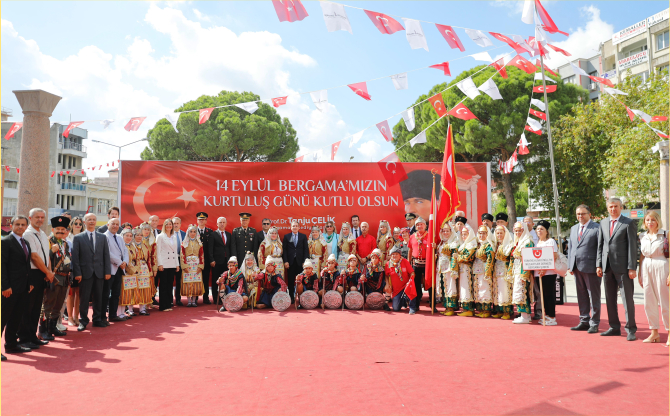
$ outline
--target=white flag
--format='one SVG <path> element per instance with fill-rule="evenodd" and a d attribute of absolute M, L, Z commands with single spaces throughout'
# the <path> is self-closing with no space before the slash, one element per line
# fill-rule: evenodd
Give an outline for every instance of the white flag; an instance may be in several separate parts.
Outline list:
<path fill-rule="evenodd" d="M 417 49 L 422 48 L 428 51 L 427 42 L 422 29 L 420 22 L 416 20 L 406 18 L 402 18 L 405 24 L 406 37 L 412 49 Z"/>
<path fill-rule="evenodd" d="M 496 84 L 495 83 L 492 78 L 489 78 L 485 83 L 478 87 L 478 89 L 486 94 L 495 100 L 499 99 L 503 99 Z"/>
<path fill-rule="evenodd" d="M 366 130 L 361 130 L 361 131 L 353 135 L 350 141 L 349 146 L 350 148 L 355 144 L 361 139 L 363 134 L 365 131 Z"/>
<path fill-rule="evenodd" d="M 482 47 L 493 46 L 492 42 L 490 40 L 482 31 L 473 29 L 465 29 L 468 36 L 478 45 Z"/>
<path fill-rule="evenodd" d="M 617 95 L 615 94 L 624 95 L 628 95 L 628 93 L 626 93 L 617 89 L 614 88 L 604 87 L 604 91 L 611 95 Z"/>
<path fill-rule="evenodd" d="M 411 146 L 414 147 L 415 144 L 422 143 L 426 143 L 427 139 L 426 140 L 426 135 L 425 130 L 421 132 L 416 136 L 412 139 L 410 141 Z"/>
<path fill-rule="evenodd" d="M 327 91 L 328 90 L 318 90 L 320 91 L 311 92 L 310 94 L 313 101 L 315 105 L 319 111 L 324 111 L 328 102 Z"/>
<path fill-rule="evenodd" d="M 641 118 L 647 123 L 651 122 L 652 118 L 651 116 L 647 114 L 640 110 L 631 109 L 632 112 L 636 114 Z"/>
<path fill-rule="evenodd" d="M 659 135 L 665 138 L 665 136 L 668 136 L 665 133 L 653 127 L 649 126 L 651 129 Z M 654 154 L 659 148 L 659 143 L 658 143 L 653 147 L 651 149 Z M 657 149 L 654 149 L 655 148 Z"/>
<path fill-rule="evenodd" d="M 175 131 L 175 132 L 179 133 L 177 128 L 177 124 L 179 117 L 180 113 L 167 113 L 165 117 L 172 125 Z"/>
<path fill-rule="evenodd" d="M 527 123 L 533 130 L 540 131 L 542 130 L 542 127 L 540 123 L 536 120 L 530 117 L 527 118 Z"/>
<path fill-rule="evenodd" d="M 335 3 L 321 1 L 320 3 L 323 13 L 323 15 L 328 32 L 341 31 L 347 31 L 352 34 L 351 26 L 343 5 Z"/>
<path fill-rule="evenodd" d="M 470 77 L 469 77 L 457 83 L 458 88 L 466 95 L 470 98 L 473 99 L 479 95 L 479 91 Z"/>
<path fill-rule="evenodd" d="M 582 69 L 578 66 L 571 62 L 570 61 L 570 65 L 572 66 L 574 74 L 579 75 L 588 76 L 588 74 Z"/>
<path fill-rule="evenodd" d="M 527 147 L 529 144 L 525 136 L 525 133 L 522 133 L 519 144 L 520 145 Z"/>
<path fill-rule="evenodd" d="M 542 73 L 538 73 L 540 72 L 536 73 L 535 74 L 534 79 L 537 80 L 542 81 Z M 545 79 L 547 82 L 551 82 L 556 83 L 556 81 L 552 79 L 548 76 L 545 75 Z"/>
<path fill-rule="evenodd" d="M 400 73 L 391 76 L 394 86 L 396 90 L 408 89 L 408 78 L 407 73 Z"/>
<path fill-rule="evenodd" d="M 534 52 L 533 48 L 532 48 L 528 45 L 523 37 L 519 35 L 511 35 L 512 39 L 522 47 L 528 51 L 531 56 L 533 56 Z"/>
<path fill-rule="evenodd" d="M 544 41 L 543 46 L 545 46 L 545 43 L 550 42 L 548 43 L 553 43 L 556 41 L 550 37 L 548 33 L 541 28 L 541 26 L 537 25 L 536 25 L 536 34 L 535 38 L 543 43 Z"/>
<path fill-rule="evenodd" d="M 259 108 L 256 102 L 247 102 L 245 103 L 234 104 L 239 108 L 242 109 L 252 114 Z"/>
<path fill-rule="evenodd" d="M 107 129 L 111 123 L 112 123 L 116 120 L 110 119 L 104 119 L 106 120 L 102 120 L 101 123 L 103 125 L 103 129 Z"/>
<path fill-rule="evenodd" d="M 532 0 L 528 0 L 524 1 L 524 6 L 521 19 L 523 23 L 529 24 L 533 24 L 534 22 L 534 13 L 535 15 L 534 1 Z"/>
<path fill-rule="evenodd" d="M 314 162 L 318 162 L 320 158 L 320 154 L 322 151 L 320 150 L 313 153 L 313 160 Z"/>
<path fill-rule="evenodd" d="M 410 131 L 414 130 L 415 126 L 415 119 L 414 108 L 412 107 L 402 112 L 402 116 L 404 121 L 406 125 L 407 130 Z"/>
<path fill-rule="evenodd" d="M 536 99 L 532 98 L 534 99 L 531 99 L 531 103 L 543 111 L 546 111 L 546 107 L 544 102 L 540 100 Z"/>
<path fill-rule="evenodd" d="M 474 54 L 468 56 L 470 56 L 476 60 L 480 61 L 489 62 L 489 63 L 493 61 L 493 60 L 489 54 L 488 52 L 480 52 L 482 53 L 478 53 Z"/>

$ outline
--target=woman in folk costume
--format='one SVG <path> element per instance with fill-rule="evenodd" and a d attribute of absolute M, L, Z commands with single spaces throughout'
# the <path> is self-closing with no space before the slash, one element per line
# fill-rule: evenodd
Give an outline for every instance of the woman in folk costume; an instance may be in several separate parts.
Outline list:
<path fill-rule="evenodd" d="M 228 270 L 223 273 L 217 281 L 221 295 L 219 296 L 223 299 L 229 293 L 235 292 L 242 296 L 244 304 L 245 306 L 248 301 L 248 290 L 245 279 L 238 267 L 237 256 L 231 256 L 228 261 Z M 225 311 L 225 306 L 221 306 L 220 311 L 221 312 Z"/>
<path fill-rule="evenodd" d="M 264 271 L 256 273 L 255 278 L 257 281 L 258 290 L 257 299 L 258 297 L 257 307 L 261 309 L 266 307 L 271 308 L 272 306 L 272 297 L 279 291 L 288 291 L 287 285 L 283 279 L 283 276 L 276 271 L 277 265 L 283 263 L 281 258 L 268 257 L 264 266 Z"/>
<path fill-rule="evenodd" d="M 321 290 L 319 293 L 322 297 L 327 291 L 332 290 L 336 290 L 340 293 L 343 293 L 343 286 L 339 286 L 340 280 L 340 273 L 338 269 L 338 265 L 336 257 L 334 254 L 330 254 L 328 258 L 326 263 L 326 267 L 322 270 L 320 275 L 322 283 L 319 286 Z"/>
<path fill-rule="evenodd" d="M 459 303 L 463 311 L 457 316 L 474 317 L 474 297 L 472 279 L 472 268 L 475 258 L 477 246 L 477 238 L 474 230 L 466 223 L 461 229 L 461 238 L 462 242 L 455 255 L 456 262 L 458 265 L 459 291 Z"/>
<path fill-rule="evenodd" d="M 145 242 L 145 227 L 137 228 L 133 231 L 134 240 L 132 246 L 132 251 L 129 251 L 129 263 L 135 271 L 138 281 L 138 286 L 135 299 L 135 304 L 139 305 L 139 315 L 148 316 L 149 314 L 146 310 L 147 305 L 152 305 L 152 297 L 155 292 L 155 285 L 152 290 L 153 274 L 150 263 L 151 248 Z M 133 316 L 133 307 L 129 304 L 129 310 Z M 150 225 L 148 230 L 151 231 Z"/>
<path fill-rule="evenodd" d="M 338 243 L 338 263 L 341 274 L 345 268 L 347 268 L 350 255 L 356 255 L 356 241 L 351 231 L 351 226 L 348 222 L 344 222 L 341 227 Z"/>
<path fill-rule="evenodd" d="M 244 260 L 240 269 L 244 277 L 248 287 L 249 291 L 249 298 L 252 305 L 256 307 L 258 302 L 258 298 L 261 294 L 258 288 L 258 283 L 256 279 L 258 274 L 261 270 L 257 265 L 256 260 L 252 252 L 247 252 Z"/>
<path fill-rule="evenodd" d="M 155 237 L 153 233 L 153 229 L 149 223 L 145 222 L 140 225 L 142 231 L 143 243 L 146 247 L 148 252 L 148 257 L 145 259 L 151 274 L 151 297 L 153 306 L 158 306 L 155 301 L 156 289 L 156 275 L 158 271 L 157 260 L 157 247 L 155 241 Z"/>
<path fill-rule="evenodd" d="M 513 238 L 507 227 L 501 225 L 495 228 L 495 236 L 497 244 L 497 248 L 495 258 L 494 270 L 495 290 L 494 303 L 496 311 L 493 317 L 508 320 L 512 318 L 513 307 L 512 302 L 512 288 L 514 279 L 512 275 L 508 273 L 510 260 L 510 255 L 514 245 Z"/>
<path fill-rule="evenodd" d="M 384 265 L 390 256 L 390 251 L 393 247 L 395 243 L 392 231 L 387 220 L 381 220 L 379 224 L 377 236 L 377 247 L 382 253 L 382 262 Z"/>
<path fill-rule="evenodd" d="M 452 316 L 455 314 L 454 309 L 458 307 L 458 267 L 455 260 L 458 248 L 461 242 L 459 234 L 454 231 L 451 225 L 448 222 L 443 225 L 440 235 L 442 240 L 438 248 L 438 279 L 436 297 L 438 293 L 443 299 L 443 304 L 445 308 L 444 316 Z"/>
<path fill-rule="evenodd" d="M 524 271 L 522 263 L 522 257 L 521 253 L 523 248 L 533 247 L 534 244 L 526 226 L 521 222 L 516 222 L 513 229 L 514 233 L 514 246 L 511 252 L 510 270 L 507 271 L 514 277 L 512 298 L 512 302 L 516 307 L 521 316 L 512 321 L 516 324 L 529 324 L 531 321 L 530 315 L 533 298 L 532 281 L 533 279 L 531 271 Z"/>
<path fill-rule="evenodd" d="M 490 240 L 490 229 L 485 225 L 481 225 L 478 229 L 477 236 L 479 245 L 476 251 L 473 266 L 473 289 L 475 293 L 476 307 L 480 312 L 476 316 L 483 318 L 487 318 L 491 316 L 491 312 L 493 299 L 493 289 L 492 280 L 494 264 L 495 247 Z"/>
<path fill-rule="evenodd" d="M 182 296 L 186 296 L 188 300 L 187 307 L 196 307 L 198 297 L 204 295 L 204 287 L 202 279 L 202 272 L 204 268 L 204 248 L 199 236 L 197 225 L 191 224 L 188 228 L 184 239 L 180 248 L 180 261 L 182 269 L 182 276 L 180 292 Z"/>
<path fill-rule="evenodd" d="M 314 272 L 318 275 L 320 275 L 320 271 L 325 265 L 325 261 L 326 243 L 324 239 L 321 234 L 321 231 L 319 227 L 315 225 L 312 228 L 310 236 L 308 240 L 308 244 L 310 257 L 313 263 L 315 268 Z"/>
<path fill-rule="evenodd" d="M 371 293 L 376 292 L 381 293 L 390 297 L 392 292 L 391 284 L 387 281 L 387 277 L 385 273 L 385 266 L 381 261 L 383 254 L 378 248 L 373 250 L 370 256 L 370 261 L 368 266 L 366 269 L 366 274 L 359 279 L 359 281 L 363 282 L 366 297 Z M 390 311 L 388 304 L 384 302 L 383 309 L 387 311 Z"/>
<path fill-rule="evenodd" d="M 121 286 L 121 292 L 118 305 L 117 316 L 123 316 L 126 307 L 128 307 L 128 316 L 134 316 L 133 305 L 137 304 L 137 278 L 136 274 L 138 269 L 133 262 L 133 252 L 135 249 L 134 238 L 134 234 L 140 234 L 140 230 L 133 230 L 125 229 L 120 233 L 128 251 L 128 263 L 125 268 Z"/>
<path fill-rule="evenodd" d="M 281 239 L 279 237 L 279 233 L 277 228 L 273 226 L 268 231 L 265 238 L 261 243 L 257 254 L 258 254 L 259 267 L 262 272 L 264 269 L 266 260 L 268 257 L 281 258 L 283 253 L 283 247 Z M 283 263 L 276 272 L 284 275 Z"/>

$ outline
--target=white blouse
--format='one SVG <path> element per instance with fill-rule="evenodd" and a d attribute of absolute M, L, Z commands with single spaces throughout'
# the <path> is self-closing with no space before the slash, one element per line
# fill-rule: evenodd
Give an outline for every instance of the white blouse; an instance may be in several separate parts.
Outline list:
<path fill-rule="evenodd" d="M 537 244 L 534 246 L 539 247 L 552 247 L 554 253 L 558 253 L 558 248 L 556 242 L 553 238 L 549 238 L 545 241 L 542 241 L 538 240 Z M 553 269 L 551 270 L 545 270 L 545 275 L 550 275 L 557 274 L 557 272 Z M 536 270 L 534 272 L 534 276 L 538 277 L 539 276 L 539 272 L 540 271 Z"/>
<path fill-rule="evenodd" d="M 157 265 L 166 268 L 177 268 L 179 265 L 179 248 L 176 236 L 175 234 L 169 237 L 164 233 L 160 233 L 156 239 L 157 254 Z"/>

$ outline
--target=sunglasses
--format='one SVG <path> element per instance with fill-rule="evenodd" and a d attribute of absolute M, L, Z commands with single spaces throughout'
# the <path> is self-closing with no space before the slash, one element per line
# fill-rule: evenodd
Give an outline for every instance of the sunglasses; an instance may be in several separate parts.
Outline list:
<path fill-rule="evenodd" d="M 262 223 L 262 225 L 272 225 L 269 223 Z"/>

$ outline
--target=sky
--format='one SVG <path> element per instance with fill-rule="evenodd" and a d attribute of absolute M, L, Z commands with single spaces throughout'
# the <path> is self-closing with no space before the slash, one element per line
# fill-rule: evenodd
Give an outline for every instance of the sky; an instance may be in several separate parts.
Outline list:
<path fill-rule="evenodd" d="M 300 146 L 299 155 L 305 154 L 308 162 L 316 151 L 322 161 L 330 160 L 330 144 L 344 139 L 335 161 L 371 162 L 381 160 L 395 149 L 385 141 L 374 125 L 404 110 L 436 84 L 453 80 L 434 69 L 421 69 L 408 74 L 409 89 L 396 91 L 389 77 L 367 82 L 370 102 L 357 96 L 345 85 L 397 74 L 449 60 L 453 76 L 482 63 L 467 55 L 487 51 L 493 58 L 513 51 L 503 43 L 493 39 L 494 47 L 482 48 L 469 39 L 463 29 L 455 29 L 466 50 L 451 49 L 432 23 L 421 23 L 430 51 L 410 48 L 404 30 L 391 35 L 380 34 L 362 10 L 345 8 L 354 33 L 327 31 L 318 1 L 304 1 L 309 17 L 297 22 L 280 22 L 270 1 L 134 2 L 3 1 L 2 6 L 1 67 L 1 105 L 14 111 L 13 121 L 21 121 L 20 106 L 11 90 L 42 89 L 63 97 L 52 115 L 51 122 L 115 119 L 106 130 L 97 120 L 84 123 L 81 127 L 89 131 L 88 156 L 83 167 L 94 166 L 116 159 L 117 148 L 90 142 L 96 140 L 122 145 L 144 138 L 155 123 L 183 103 L 203 95 L 215 95 L 222 90 L 254 92 L 263 99 L 341 86 L 328 91 L 328 104 L 323 112 L 316 109 L 309 94 L 288 97 L 288 103 L 277 110 L 281 116 L 288 117 L 296 130 Z M 558 27 L 571 35 L 551 35 L 556 45 L 583 59 L 596 55 L 600 43 L 611 38 L 612 34 L 669 7 L 666 1 L 544 1 L 545 7 Z M 532 37 L 534 28 L 521 22 L 522 1 L 342 1 L 347 5 L 398 16 L 466 28 Z M 138 160 L 146 142 L 123 147 L 122 160 Z M 130 117 L 148 117 L 136 133 L 122 129 Z M 349 136 L 370 126 L 351 148 Z M 568 62 L 555 56 L 547 64 L 553 69 Z M 388 120 L 391 127 L 401 119 L 400 114 Z M 91 177 L 104 173 L 86 171 Z"/>

